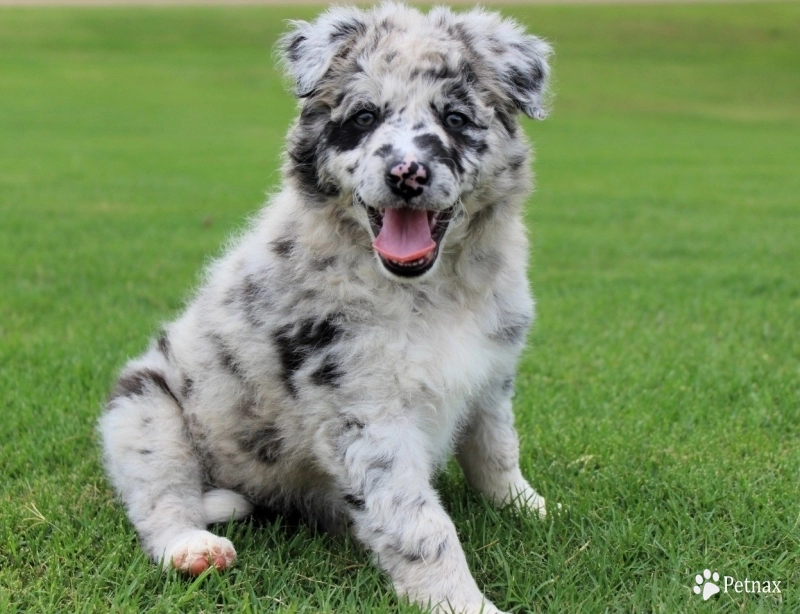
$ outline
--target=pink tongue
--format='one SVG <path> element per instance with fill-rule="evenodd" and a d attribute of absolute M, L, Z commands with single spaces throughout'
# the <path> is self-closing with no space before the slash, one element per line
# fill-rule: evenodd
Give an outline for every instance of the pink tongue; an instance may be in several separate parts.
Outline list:
<path fill-rule="evenodd" d="M 374 249 L 385 258 L 394 261 L 403 263 L 417 260 L 429 254 L 437 246 L 431 236 L 427 211 L 407 208 L 387 208 L 384 213 L 382 229 L 373 243 Z"/>

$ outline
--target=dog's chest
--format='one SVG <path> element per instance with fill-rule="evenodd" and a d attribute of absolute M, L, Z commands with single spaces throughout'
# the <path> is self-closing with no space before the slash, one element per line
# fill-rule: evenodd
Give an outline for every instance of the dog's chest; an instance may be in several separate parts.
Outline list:
<path fill-rule="evenodd" d="M 379 402 L 387 403 L 415 418 L 428 435 L 432 450 L 436 456 L 444 456 L 448 451 L 459 426 L 464 420 L 474 399 L 505 366 L 509 359 L 508 348 L 502 348 L 492 342 L 486 330 L 492 306 L 478 301 L 468 308 L 454 304 L 395 305 L 383 314 L 380 321 L 365 333 L 363 347 L 369 368 L 379 386 L 373 389 Z"/>

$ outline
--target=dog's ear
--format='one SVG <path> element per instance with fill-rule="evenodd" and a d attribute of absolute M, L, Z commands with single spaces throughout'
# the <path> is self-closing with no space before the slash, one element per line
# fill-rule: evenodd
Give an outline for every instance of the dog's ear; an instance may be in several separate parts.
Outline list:
<path fill-rule="evenodd" d="M 366 31 L 363 13 L 357 9 L 336 7 L 324 13 L 311 23 L 297 20 L 289 21 L 291 29 L 278 40 L 278 51 L 288 74 L 295 83 L 295 94 L 301 98 L 306 97 L 313 93 L 319 82 L 327 72 L 335 56 L 347 48 L 353 38 Z"/>
<path fill-rule="evenodd" d="M 546 102 L 547 86 L 550 72 L 549 59 L 553 52 L 551 46 L 542 39 L 526 33 L 524 29 L 513 20 L 503 19 L 500 15 L 480 9 L 475 9 L 465 13 L 456 14 L 457 32 L 467 46 L 485 64 L 486 72 L 495 85 L 515 107 L 531 118 L 543 119 L 547 116 Z"/>

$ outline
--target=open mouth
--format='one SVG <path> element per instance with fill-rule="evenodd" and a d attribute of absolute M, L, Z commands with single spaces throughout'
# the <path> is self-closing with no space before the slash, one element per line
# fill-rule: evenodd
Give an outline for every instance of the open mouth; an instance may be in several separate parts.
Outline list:
<path fill-rule="evenodd" d="M 417 277 L 429 270 L 434 264 L 438 256 L 440 245 L 453 215 L 454 207 L 439 211 L 416 209 L 405 207 L 380 209 L 366 205 L 367 211 L 374 237 L 373 246 L 385 268 L 394 274 L 403 277 Z"/>

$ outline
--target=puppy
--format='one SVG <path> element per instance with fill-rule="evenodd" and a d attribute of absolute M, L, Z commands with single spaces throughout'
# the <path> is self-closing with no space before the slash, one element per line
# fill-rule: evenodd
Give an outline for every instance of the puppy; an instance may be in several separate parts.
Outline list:
<path fill-rule="evenodd" d="M 498 613 L 472 578 L 453 525 L 430 482 L 454 451 L 470 485 L 499 505 L 511 503 L 545 513 L 544 501 L 521 475 L 511 404 L 515 367 L 534 313 L 526 273 L 528 246 L 520 212 L 530 188 L 529 148 L 517 121 L 520 114 L 543 119 L 550 47 L 515 23 L 479 9 L 461 14 L 439 7 L 425 13 L 390 2 L 368 11 L 334 7 L 311 23 L 296 22 L 278 44 L 299 100 L 300 114 L 290 131 L 281 187 L 246 234 L 209 269 L 205 282 L 180 318 L 165 327 L 146 353 L 125 365 L 99 424 L 107 470 L 151 559 L 192 574 L 229 567 L 237 557 L 232 543 L 205 530 L 207 524 L 247 516 L 254 504 L 300 510 L 326 527 L 347 526 L 389 575 L 398 593 L 437 612 Z"/>

